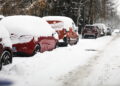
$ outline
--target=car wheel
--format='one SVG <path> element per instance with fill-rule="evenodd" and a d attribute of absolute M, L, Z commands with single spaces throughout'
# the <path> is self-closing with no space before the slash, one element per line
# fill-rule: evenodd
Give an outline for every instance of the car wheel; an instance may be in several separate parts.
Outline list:
<path fill-rule="evenodd" d="M 77 38 L 76 42 L 73 44 L 77 44 L 79 40 L 79 38 Z"/>
<path fill-rule="evenodd" d="M 34 51 L 33 50 L 33 55 L 34 55 L 38 52 L 40 51 L 40 45 L 36 45 Z"/>
<path fill-rule="evenodd" d="M 67 46 L 69 41 L 70 40 L 66 37 L 64 37 L 63 41 L 64 39 L 64 46 Z"/>
<path fill-rule="evenodd" d="M 4 66 L 5 65 L 12 63 L 12 54 L 8 51 L 4 51 L 1 57 L 2 57 L 2 60 L 1 60 Z"/>
<path fill-rule="evenodd" d="M 57 42 L 56 41 L 55 48 L 59 47 L 59 42 Z"/>
<path fill-rule="evenodd" d="M 83 39 L 84 39 L 84 36 L 80 37 Z"/>
<path fill-rule="evenodd" d="M 2 68 L 2 61 L 0 57 L 0 71 Z"/>
<path fill-rule="evenodd" d="M 95 40 L 98 36 L 96 35 L 94 36 Z"/>

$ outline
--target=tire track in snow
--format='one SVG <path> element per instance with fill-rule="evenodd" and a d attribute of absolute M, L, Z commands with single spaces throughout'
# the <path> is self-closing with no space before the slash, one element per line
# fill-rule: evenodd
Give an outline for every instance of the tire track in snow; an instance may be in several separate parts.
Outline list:
<path fill-rule="evenodd" d="M 73 70 L 58 80 L 60 80 L 64 83 L 63 84 L 62 86 L 84 86 L 84 82 L 85 84 L 84 79 L 86 78 L 91 74 L 93 69 L 96 64 L 98 64 L 99 60 L 99 57 L 104 53 L 104 49 L 105 49 L 114 41 L 120 37 L 117 35 L 113 37 L 110 42 L 108 42 L 104 48 L 100 51 L 96 54 L 98 55 L 93 56 L 88 62 L 86 65 L 82 66 L 79 67 L 74 70 Z M 108 69 L 109 67 L 108 66 L 110 65 L 106 65 L 106 71 L 108 71 L 107 67 Z M 105 80 L 109 78 L 109 76 L 106 76 Z M 79 85 L 76 83 L 76 81 L 77 83 L 79 79 Z M 103 77 L 99 77 L 101 81 L 101 79 Z M 91 86 L 89 84 L 89 82 L 87 86 Z M 105 73 L 102 74 L 105 75 Z M 102 80 L 101 83 L 102 85 Z"/>

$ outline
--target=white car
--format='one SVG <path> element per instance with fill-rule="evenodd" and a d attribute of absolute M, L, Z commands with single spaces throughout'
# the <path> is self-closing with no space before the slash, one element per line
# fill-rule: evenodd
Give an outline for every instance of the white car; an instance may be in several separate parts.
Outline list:
<path fill-rule="evenodd" d="M 120 33 L 120 29 L 115 29 L 114 28 L 113 33 Z"/>
<path fill-rule="evenodd" d="M 107 35 L 107 26 L 105 24 L 101 23 L 97 23 L 93 24 L 93 25 L 98 27 L 100 30 L 100 35 L 102 36 Z"/>

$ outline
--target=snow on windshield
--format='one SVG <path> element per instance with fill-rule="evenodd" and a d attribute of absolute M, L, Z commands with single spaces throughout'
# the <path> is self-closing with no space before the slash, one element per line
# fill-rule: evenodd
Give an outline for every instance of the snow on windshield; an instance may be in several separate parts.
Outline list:
<path fill-rule="evenodd" d="M 42 18 L 45 19 L 47 21 L 59 21 L 57 20 L 64 22 L 63 28 L 66 28 L 64 29 L 69 30 L 70 27 L 74 27 L 72 28 L 76 29 L 75 26 L 75 25 L 72 19 L 68 17 L 60 16 L 46 16 Z"/>
<path fill-rule="evenodd" d="M 0 38 L 2 38 L 2 40 L 1 42 L 4 46 L 8 47 L 12 47 L 12 42 L 11 44 L 9 33 L 4 26 L 0 25 Z"/>
<path fill-rule="evenodd" d="M 11 34 L 10 37 L 12 41 L 12 44 L 23 43 L 30 42 L 33 38 L 33 36 L 29 35 L 22 35 L 20 36 L 16 34 Z M 35 38 L 35 37 L 34 36 L 34 38 Z"/>
<path fill-rule="evenodd" d="M 48 23 L 39 17 L 31 16 L 26 16 L 21 15 L 17 16 L 10 16 L 6 17 L 0 21 L 2 22 L 1 23 L 7 28 L 10 33 L 16 33 L 18 35 L 26 35 L 41 36 L 51 36 L 54 31 Z"/>

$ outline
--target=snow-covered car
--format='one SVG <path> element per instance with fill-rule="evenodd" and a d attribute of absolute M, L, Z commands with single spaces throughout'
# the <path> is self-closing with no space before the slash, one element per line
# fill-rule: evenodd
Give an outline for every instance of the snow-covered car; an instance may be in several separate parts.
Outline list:
<path fill-rule="evenodd" d="M 98 27 L 100 30 L 100 35 L 103 36 L 107 35 L 107 26 L 103 23 L 97 23 L 93 24 L 93 25 Z"/>
<path fill-rule="evenodd" d="M 5 17 L 5 18 L 1 20 L 1 22 L 7 29 L 9 31 L 12 42 L 13 50 L 14 55 L 18 55 L 31 56 L 35 54 L 39 51 L 41 52 L 48 51 L 52 50 L 52 49 L 56 48 L 57 43 L 57 39 L 55 38 L 53 34 L 56 33 L 55 30 L 53 30 L 49 24 L 41 18 L 39 17 L 31 16 L 27 16 L 20 15 L 16 16 L 11 16 Z"/>
<path fill-rule="evenodd" d="M 0 31 L 1 29 L 0 34 L 0 70 L 1 70 L 3 65 L 6 65 L 12 63 L 12 44 L 10 38 L 9 33 L 4 26 L 0 25 Z"/>
<path fill-rule="evenodd" d="M 68 44 L 72 45 L 77 43 L 79 39 L 78 31 L 78 27 L 77 27 L 72 19 L 68 17 L 62 16 L 46 16 L 42 18 L 44 19 L 50 24 L 53 29 L 55 29 L 59 36 L 59 41 L 58 39 L 59 45 L 63 44 L 65 46 L 69 45 Z"/>
<path fill-rule="evenodd" d="M 107 34 L 105 35 L 112 35 L 112 29 L 109 27 L 107 27 Z"/>
<path fill-rule="evenodd" d="M 93 25 L 85 25 L 85 26 L 82 31 L 81 34 L 82 34 L 82 38 L 90 38 L 88 37 L 96 38 L 100 36 L 100 32 L 98 28 L 99 27 L 97 27 Z"/>
<path fill-rule="evenodd" d="M 114 28 L 113 33 L 118 33 L 116 34 L 120 33 L 120 29 L 115 29 Z"/>

